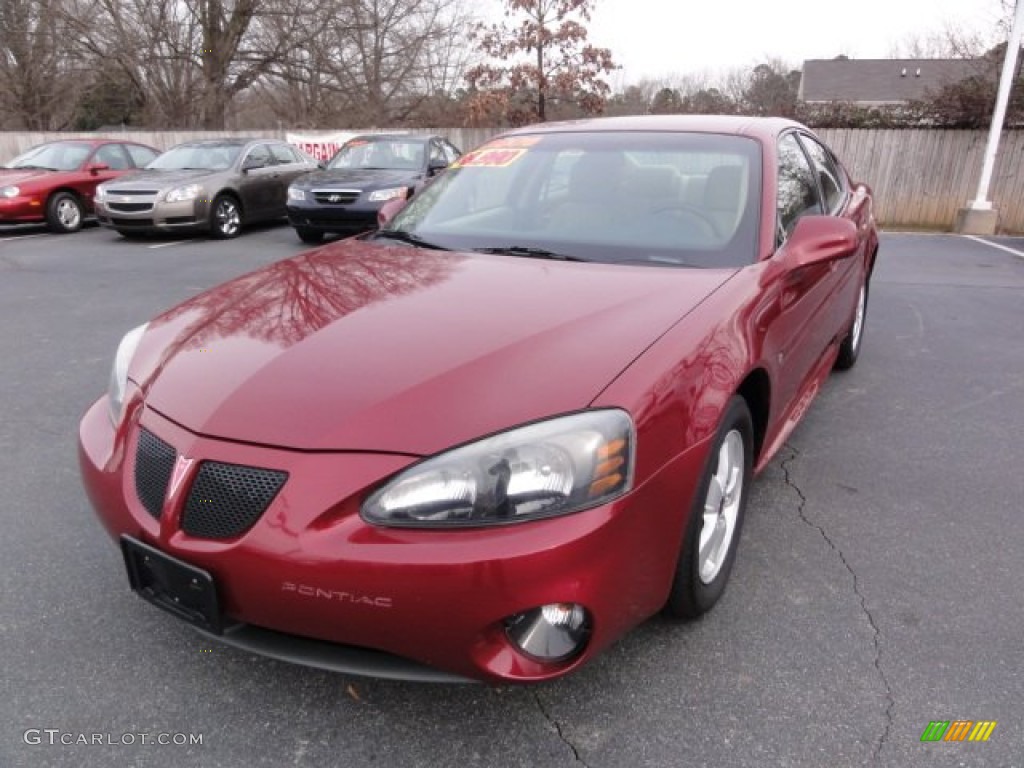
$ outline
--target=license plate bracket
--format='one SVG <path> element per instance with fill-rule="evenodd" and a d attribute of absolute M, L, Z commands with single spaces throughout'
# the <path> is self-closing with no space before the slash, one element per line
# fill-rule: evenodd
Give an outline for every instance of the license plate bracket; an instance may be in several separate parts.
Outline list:
<path fill-rule="evenodd" d="M 223 626 L 215 582 L 210 573 L 169 555 L 129 536 L 123 535 L 121 539 L 121 547 L 131 587 L 139 596 L 158 607 L 199 628 L 214 634 L 222 634 Z"/>

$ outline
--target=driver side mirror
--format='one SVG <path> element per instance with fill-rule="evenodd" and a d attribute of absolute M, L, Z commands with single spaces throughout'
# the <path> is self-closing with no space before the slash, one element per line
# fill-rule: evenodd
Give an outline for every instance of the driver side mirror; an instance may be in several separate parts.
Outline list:
<path fill-rule="evenodd" d="M 449 165 L 443 160 L 432 159 L 428 164 L 428 175 L 433 176 L 445 170 Z"/>
<path fill-rule="evenodd" d="M 249 171 L 265 167 L 266 163 L 265 163 L 257 158 L 250 155 L 243 161 L 242 170 L 243 174 Z"/>
<path fill-rule="evenodd" d="M 109 170 L 109 165 L 105 163 L 99 162 L 89 164 L 86 168 L 86 171 L 90 173 L 91 175 L 95 175 L 103 171 Z"/>
<path fill-rule="evenodd" d="M 808 215 L 799 219 L 785 246 L 787 252 L 786 263 L 794 270 L 825 263 L 852 256 L 856 251 L 859 239 L 856 225 L 847 219 L 821 215 Z"/>
<path fill-rule="evenodd" d="M 377 220 L 378 228 L 383 228 L 392 221 L 399 212 L 404 208 L 407 203 L 407 199 L 403 198 L 394 198 L 384 203 L 379 210 L 377 214 Z"/>

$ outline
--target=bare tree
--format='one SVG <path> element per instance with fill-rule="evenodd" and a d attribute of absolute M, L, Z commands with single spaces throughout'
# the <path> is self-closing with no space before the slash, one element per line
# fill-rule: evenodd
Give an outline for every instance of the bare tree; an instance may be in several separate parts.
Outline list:
<path fill-rule="evenodd" d="M 312 21 L 327 19 L 327 0 L 67 0 L 66 19 L 73 28 L 79 49 L 94 60 L 97 66 L 118 68 L 145 95 L 144 119 L 147 124 L 160 127 L 181 127 L 224 128 L 231 101 L 314 37 L 319 29 Z"/>
<path fill-rule="evenodd" d="M 82 65 L 68 52 L 65 42 L 68 32 L 60 13 L 59 0 L 3 0 L 0 4 L 0 127 L 36 130 L 56 130 L 66 127 L 73 116 L 76 84 Z"/>

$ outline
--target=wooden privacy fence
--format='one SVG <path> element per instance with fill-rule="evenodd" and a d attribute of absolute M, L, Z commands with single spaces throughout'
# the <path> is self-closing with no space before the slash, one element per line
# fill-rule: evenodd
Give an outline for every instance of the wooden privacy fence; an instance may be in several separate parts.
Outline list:
<path fill-rule="evenodd" d="M 894 229 L 903 227 L 948 230 L 952 227 L 957 209 L 965 206 L 976 194 L 987 136 L 986 131 L 911 129 L 825 129 L 818 132 L 836 152 L 856 179 L 870 183 L 876 195 L 876 213 L 882 225 Z M 1024 233 L 1024 131 L 1012 130 L 1003 132 L 989 196 L 999 211 L 999 227 L 1003 232 Z M 130 130 L 104 135 L 138 141 L 163 149 L 184 141 L 230 135 L 240 136 L 285 137 L 285 130 L 233 132 L 169 131 L 158 132 Z M 31 132 L 0 132 L 0 162 L 5 162 L 34 144 L 53 139 L 98 135 Z M 435 133 L 445 136 L 466 152 L 497 133 L 497 129 L 428 128 L 418 129 L 414 133 Z"/>
<path fill-rule="evenodd" d="M 826 129 L 817 131 L 842 160 L 856 180 L 868 182 L 875 192 L 877 215 L 882 224 L 890 228 L 909 227 L 947 230 L 952 227 L 956 212 L 976 196 L 988 131 L 905 129 Z M 1024 233 L 1024 130 L 1003 131 L 988 197 L 999 211 L 999 228 L 1005 232 Z"/>

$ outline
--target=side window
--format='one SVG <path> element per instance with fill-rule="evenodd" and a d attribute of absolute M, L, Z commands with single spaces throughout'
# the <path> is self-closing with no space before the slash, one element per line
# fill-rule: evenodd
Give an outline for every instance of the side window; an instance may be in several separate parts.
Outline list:
<path fill-rule="evenodd" d="M 132 144 L 125 144 L 124 146 L 130 156 L 135 167 L 145 167 L 160 154 L 144 146 Z"/>
<path fill-rule="evenodd" d="M 824 213 L 819 197 L 817 187 L 811 167 L 794 134 L 787 134 L 779 141 L 778 148 L 779 161 L 777 199 L 778 223 L 777 231 L 779 244 L 789 236 L 800 216 Z"/>
<path fill-rule="evenodd" d="M 447 165 L 451 163 L 447 156 L 442 150 L 441 146 L 436 140 L 430 143 L 430 165 L 442 164 Z"/>
<path fill-rule="evenodd" d="M 813 164 L 819 180 L 827 212 L 833 214 L 838 212 L 845 196 L 845 192 L 842 182 L 842 177 L 832 156 L 822 145 L 809 136 L 801 135 L 801 140 Z"/>
<path fill-rule="evenodd" d="M 256 168 L 266 167 L 272 164 L 271 153 L 266 145 L 257 145 L 250 150 L 243 162 L 243 167 Z"/>
<path fill-rule="evenodd" d="M 441 146 L 444 153 L 449 164 L 453 163 L 462 155 L 453 145 L 446 141 L 442 141 Z"/>
<path fill-rule="evenodd" d="M 125 154 L 120 145 L 116 144 L 108 144 L 102 146 L 98 149 L 93 157 L 92 162 L 97 163 L 105 164 L 112 170 L 124 170 L 132 167 L 129 159 Z"/>
<path fill-rule="evenodd" d="M 270 151 L 274 161 L 277 164 L 289 164 L 299 162 L 290 147 L 283 144 L 274 144 L 270 146 Z"/>

